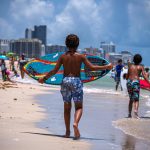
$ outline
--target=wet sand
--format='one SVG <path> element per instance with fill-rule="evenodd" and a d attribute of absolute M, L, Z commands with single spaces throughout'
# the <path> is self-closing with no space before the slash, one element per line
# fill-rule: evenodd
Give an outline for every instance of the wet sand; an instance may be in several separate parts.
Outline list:
<path fill-rule="evenodd" d="M 101 149 L 105 150 L 109 150 L 113 149 L 118 150 L 149 150 L 150 148 L 149 130 L 150 130 L 149 122 L 148 118 L 144 118 L 139 120 L 131 119 L 130 120 L 126 118 L 127 114 L 128 98 L 123 95 L 117 94 L 116 95 L 110 94 L 94 94 L 84 93 L 84 111 L 79 126 L 81 133 L 81 141 L 83 140 L 92 144 L 91 150 L 97 150 Z M 59 91 L 57 90 L 52 93 L 52 95 L 48 93 L 44 95 L 39 95 L 35 98 L 39 100 L 40 105 L 46 109 L 47 114 L 47 118 L 42 121 L 38 123 L 38 127 L 46 129 L 51 132 L 55 136 L 64 134 L 65 130 L 63 119 L 63 102 Z M 139 115 L 144 117 L 147 108 L 145 105 L 146 100 L 142 100 L 140 103 Z M 72 124 L 73 122 L 73 117 L 74 109 L 72 106 Z M 71 134 L 73 137 L 73 128 Z M 138 131 L 142 129 L 142 131 Z M 135 122 L 135 124 L 132 123 Z M 137 130 L 132 130 L 135 129 Z"/>

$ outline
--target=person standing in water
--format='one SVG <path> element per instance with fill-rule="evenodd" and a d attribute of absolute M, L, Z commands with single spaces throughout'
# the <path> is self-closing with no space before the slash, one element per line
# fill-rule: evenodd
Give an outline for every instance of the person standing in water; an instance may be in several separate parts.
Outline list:
<path fill-rule="evenodd" d="M 115 68 L 116 72 L 115 82 L 116 80 L 116 92 L 118 89 L 119 83 L 120 85 L 121 86 L 121 90 L 123 90 L 121 85 L 120 82 L 121 74 L 122 68 L 123 70 L 124 65 L 122 65 L 122 59 L 120 59 L 118 60 L 118 64 Z"/>
<path fill-rule="evenodd" d="M 78 127 L 79 122 L 81 118 L 83 110 L 83 84 L 80 78 L 81 66 L 82 62 L 83 63 L 91 70 L 95 70 L 112 69 L 112 65 L 111 64 L 103 66 L 100 66 L 92 65 L 85 56 L 86 55 L 80 54 L 77 51 L 77 50 L 79 43 L 79 39 L 77 35 L 71 34 L 66 37 L 66 41 L 65 42 L 68 49 L 68 51 L 62 55 L 60 56 L 54 69 L 47 74 L 44 78 L 40 78 L 38 82 L 42 83 L 50 77 L 57 73 L 62 64 L 64 68 L 64 77 L 61 86 L 61 93 L 63 98 L 64 104 L 64 118 L 66 130 L 65 136 L 66 138 L 70 137 L 70 127 L 71 107 L 71 99 L 73 99 L 75 104 L 75 110 L 73 127 L 74 129 L 74 139 L 76 139 L 80 138 L 80 133 Z"/>
<path fill-rule="evenodd" d="M 134 116 L 135 118 L 139 118 L 138 115 L 139 102 L 140 90 L 140 79 L 139 79 L 142 72 L 142 74 L 145 80 L 149 83 L 149 82 L 144 70 L 144 67 L 141 65 L 139 64 L 142 62 L 142 58 L 140 54 L 136 54 L 135 56 L 134 54 L 133 62 L 134 62 L 133 64 L 131 63 L 128 64 L 128 72 L 126 77 L 127 79 L 127 87 L 129 96 L 128 113 L 128 117 L 131 118 L 132 116 L 132 107 L 134 107 Z"/>

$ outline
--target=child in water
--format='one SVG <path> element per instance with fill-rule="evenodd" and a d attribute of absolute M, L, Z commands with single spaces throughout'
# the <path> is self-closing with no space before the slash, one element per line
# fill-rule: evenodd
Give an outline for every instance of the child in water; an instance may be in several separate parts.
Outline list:
<path fill-rule="evenodd" d="M 128 117 L 131 118 L 132 116 L 132 107 L 134 107 L 134 116 L 135 118 L 139 118 L 138 115 L 139 102 L 140 90 L 140 83 L 139 79 L 141 72 L 142 74 L 145 79 L 149 84 L 149 82 L 144 70 L 144 67 L 141 65 L 139 64 L 142 62 L 142 58 L 140 54 L 136 54 L 133 59 L 134 64 L 129 63 L 128 66 L 128 72 L 126 78 L 127 76 L 127 87 L 130 101 L 129 99 L 128 111 L 129 113 L 128 112 Z"/>

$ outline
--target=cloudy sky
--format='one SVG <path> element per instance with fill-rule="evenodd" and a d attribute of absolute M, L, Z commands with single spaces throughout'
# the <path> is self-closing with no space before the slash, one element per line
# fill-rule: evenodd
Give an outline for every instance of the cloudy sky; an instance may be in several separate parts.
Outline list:
<path fill-rule="evenodd" d="M 36 25 L 47 25 L 48 29 L 48 43 L 53 44 L 64 44 L 64 41 L 67 34 L 72 33 L 77 34 L 80 38 L 80 48 L 89 47 L 89 46 L 96 47 L 100 47 L 100 42 L 103 41 L 109 42 L 111 41 L 116 44 L 116 48 L 118 52 L 124 50 L 128 50 L 134 53 L 140 53 L 143 57 L 143 61 L 146 65 L 150 65 L 150 4 L 150 0 L 0 0 L 0 38 L 4 39 L 5 38 L 11 39 L 16 38 L 20 38 L 24 37 L 25 28 L 32 28 Z"/>

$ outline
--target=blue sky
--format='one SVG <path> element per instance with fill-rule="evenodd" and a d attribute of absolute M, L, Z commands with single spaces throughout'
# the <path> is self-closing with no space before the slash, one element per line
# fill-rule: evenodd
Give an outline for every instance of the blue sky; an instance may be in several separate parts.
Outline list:
<path fill-rule="evenodd" d="M 149 62 L 150 54 L 150 0 L 0 0 L 0 38 L 6 38 L 11 39 L 16 38 L 20 38 L 24 37 L 24 32 L 25 28 L 33 28 L 34 25 L 46 24 L 48 28 L 48 43 L 53 44 L 64 44 L 64 41 L 67 34 L 72 33 L 77 34 L 80 38 L 80 48 L 88 47 L 90 46 L 95 47 L 99 47 L 101 41 L 112 42 L 116 44 L 116 49 L 118 52 L 122 50 L 128 50 L 134 53 L 140 53 L 143 57 L 143 63 L 150 66 L 150 60 Z"/>

